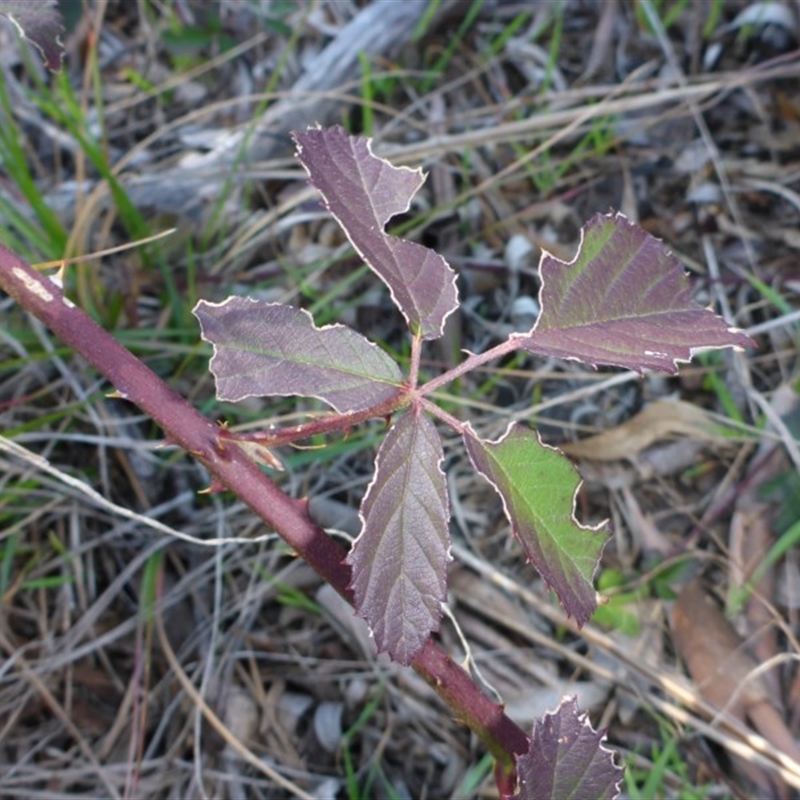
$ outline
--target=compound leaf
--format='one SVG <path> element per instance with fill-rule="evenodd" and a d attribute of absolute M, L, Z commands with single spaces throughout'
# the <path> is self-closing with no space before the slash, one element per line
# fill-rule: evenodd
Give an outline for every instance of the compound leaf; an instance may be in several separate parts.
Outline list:
<path fill-rule="evenodd" d="M 47 68 L 54 71 L 60 69 L 64 48 L 61 38 L 64 30 L 57 0 L 0 0 L 0 13 L 11 20 L 21 35 L 34 45 L 40 53 Z"/>
<path fill-rule="evenodd" d="M 357 613 L 368 622 L 379 650 L 386 652 L 395 660 L 404 664 L 410 663 L 439 624 L 442 604 L 445 600 L 447 565 L 450 559 L 449 508 L 445 478 L 441 468 L 443 453 L 441 441 L 434 425 L 418 408 L 413 408 L 397 420 L 388 433 L 378 453 L 374 478 L 368 489 L 361 506 L 362 530 L 347 559 L 353 570 L 352 586 Z"/>
<path fill-rule="evenodd" d="M 513 423 L 502 438 L 495 442 L 480 439 L 469 430 L 464 436 L 467 453 L 476 469 L 490 481 L 500 495 L 514 534 L 521 542 L 528 560 L 534 564 L 546 582 L 555 592 L 565 611 L 581 625 L 588 621 L 596 607 L 596 595 L 591 581 L 607 538 L 606 530 L 579 525 L 574 516 L 575 496 L 581 481 L 573 465 L 557 450 L 542 443 L 537 432 Z"/>
<path fill-rule="evenodd" d="M 402 379 L 399 367 L 383 350 L 346 326 L 334 325 L 317 328 L 308 312 L 285 305 L 238 297 L 231 297 L 221 303 L 199 302 L 193 312 L 200 322 L 202 338 L 215 346 L 210 368 L 215 377 L 218 399 L 235 402 L 253 396 L 298 395 L 320 398 L 341 413 L 366 410 L 390 399 L 398 393 Z"/>
<path fill-rule="evenodd" d="M 541 314 L 532 332 L 521 336 L 523 348 L 537 354 L 577 360 L 593 365 L 608 364 L 637 370 L 652 369 L 675 374 L 678 361 L 690 361 L 694 350 L 753 345 L 752 340 L 743 333 L 729 327 L 722 319 L 693 301 L 689 281 L 680 262 L 662 242 L 618 215 L 595 215 L 583 228 L 580 248 L 572 262 L 565 263 L 544 252 L 540 264 L 541 286 L 540 297 Z"/>
<path fill-rule="evenodd" d="M 405 317 L 413 332 L 426 340 L 442 336 L 445 319 L 458 305 L 455 275 L 442 256 L 419 244 L 387 234 L 383 229 L 391 217 L 407 211 L 411 200 L 425 180 L 421 170 L 395 166 L 373 154 L 368 138 L 350 136 L 340 127 L 292 133 L 297 145 L 297 157 L 308 172 L 311 182 L 321 193 L 327 208 L 343 228 L 352 245 L 370 267 L 388 286 L 394 301 Z"/>
<path fill-rule="evenodd" d="M 544 719 L 534 723 L 529 751 L 518 757 L 517 763 L 520 780 L 520 799 L 525 800 L 583 800 L 588 797 L 597 800 L 615 800 L 624 774 L 614 761 L 612 752 L 602 745 L 606 735 L 593 729 L 585 714 L 579 711 L 576 698 L 564 698 L 555 712 L 546 714 Z"/>

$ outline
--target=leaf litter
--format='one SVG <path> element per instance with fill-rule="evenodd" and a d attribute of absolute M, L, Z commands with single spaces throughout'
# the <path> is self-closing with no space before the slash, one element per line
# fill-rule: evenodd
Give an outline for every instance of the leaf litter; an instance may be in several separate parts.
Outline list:
<path fill-rule="evenodd" d="M 537 419 L 551 445 L 572 442 L 621 425 L 667 394 L 716 414 L 738 412 L 750 424 L 737 439 L 707 441 L 689 460 L 670 464 L 657 439 L 634 445 L 656 465 L 651 471 L 618 461 L 580 464 L 592 476 L 577 497 L 577 514 L 585 525 L 612 516 L 615 536 L 600 568 L 617 570 L 631 586 L 652 583 L 666 565 L 692 561 L 703 567 L 708 584 L 727 588 L 733 500 L 758 442 L 786 435 L 753 427 L 755 400 L 793 382 L 797 333 L 786 322 L 798 284 L 791 247 L 797 219 L 797 71 L 757 22 L 738 34 L 744 3 L 728 2 L 704 39 L 690 14 L 665 31 L 694 87 L 678 86 L 660 40 L 632 8 L 619 3 L 611 45 L 593 50 L 598 11 L 577 3 L 559 20 L 540 10 L 520 23 L 523 41 L 544 25 L 543 53 L 561 25 L 552 86 L 531 48 L 502 48 L 500 34 L 513 20 L 502 7 L 483 14 L 446 67 L 437 96 L 446 107 L 444 135 L 430 136 L 425 101 L 398 83 L 375 113 L 376 151 L 412 165 L 435 163 L 457 186 L 451 209 L 412 234 L 437 247 L 458 272 L 465 304 L 442 343 L 476 352 L 491 346 L 517 298 L 539 293 L 537 270 L 505 261 L 504 244 L 516 234 L 568 261 L 577 248 L 579 227 L 595 213 L 621 207 L 688 264 L 701 302 L 726 301 L 737 328 L 760 327 L 758 352 L 683 368 L 678 378 L 634 377 L 609 385 L 609 375 L 543 358 L 486 371 L 484 387 L 468 379 L 450 399 L 483 413 L 480 436 L 496 439 L 512 420 Z M 198 787 L 232 797 L 276 788 L 269 777 L 247 766 L 209 731 L 148 636 L 145 566 L 157 549 L 142 529 L 59 493 L 57 486 L 8 458 L 2 472 L 17 489 L 8 500 L 3 646 L 11 668 L 1 687 L 4 706 L 16 714 L 4 736 L 11 766 L 1 792 L 25 797 L 39 784 L 77 794 L 193 794 Z M 318 707 L 341 700 L 345 729 L 374 700 L 372 716 L 348 741 L 360 767 L 411 796 L 452 792 L 461 776 L 447 771 L 447 763 L 476 764 L 482 754 L 414 676 L 392 673 L 386 682 L 325 611 L 303 605 L 319 584 L 279 549 L 244 552 L 239 544 L 212 552 L 165 542 L 167 581 L 164 598 L 164 628 L 184 672 L 212 706 L 241 708 L 243 744 L 286 768 L 308 790 L 342 774 L 313 731 Z M 253 22 L 241 8 L 221 14 L 223 29 L 246 46 L 233 56 L 209 38 L 203 82 L 225 106 L 193 109 L 181 94 L 172 105 L 129 83 L 116 61 L 102 64 L 109 94 L 125 91 L 125 102 L 109 109 L 109 144 L 120 159 L 120 177 L 138 206 L 178 219 L 193 242 L 217 208 L 223 221 L 215 247 L 199 255 L 196 274 L 204 297 L 222 298 L 222 284 L 277 282 L 284 295 L 324 306 L 331 296 L 351 301 L 356 329 L 376 340 L 368 319 L 380 320 L 380 340 L 392 342 L 392 306 L 361 279 L 342 281 L 353 269 L 335 242 L 306 262 L 289 247 L 288 230 L 298 223 L 316 244 L 322 222 L 290 161 L 272 153 L 253 171 L 254 191 L 245 193 L 238 173 L 226 203 L 217 205 L 231 166 L 217 133 L 257 111 L 245 94 L 273 64 L 285 62 L 284 89 L 301 80 L 301 50 L 278 35 L 251 38 Z M 637 660 L 626 637 L 591 624 L 560 649 L 549 635 L 565 623 L 507 538 L 503 511 L 488 489 L 455 468 L 451 493 L 468 584 L 481 570 L 519 610 L 505 619 L 456 597 L 456 611 L 504 636 L 506 651 L 530 653 L 504 673 L 497 644 L 471 642 L 471 656 L 502 694 L 505 681 L 544 682 L 535 665 L 545 664 L 568 693 L 570 682 L 595 682 L 603 689 L 584 710 L 609 729 L 611 743 L 646 759 L 660 737 L 650 709 L 683 726 L 676 698 L 693 711 L 688 726 L 748 759 L 758 774 L 739 778 L 739 791 L 768 774 L 796 786 L 796 769 L 779 765 L 775 752 L 748 743 L 744 727 L 705 725 L 720 713 L 680 677 L 683 670 L 657 646 Z M 151 498 L 153 478 L 118 447 L 98 445 L 92 437 L 118 436 L 134 445 L 153 436 L 144 425 L 89 416 L 73 418 L 84 443 L 44 427 L 17 434 L 56 464 L 103 489 L 103 494 L 201 538 L 262 534 L 244 509 L 190 499 L 171 507 L 165 499 L 204 487 L 204 477 L 187 461 L 173 464 Z M 14 430 L 45 410 L 73 416 L 69 378 L 32 358 L 0 384 L 4 430 Z M 123 324 L 150 331 L 154 343 L 165 333 L 165 277 L 133 262 L 110 259 L 93 278 L 121 299 Z M 356 509 L 369 483 L 368 459 L 355 453 L 288 471 L 298 495 L 325 495 Z M 100 41 L 140 69 L 149 42 L 176 66 L 178 54 L 130 11 L 116 9 L 101 22 Z M 319 56 L 365 14 L 322 3 L 314 20 L 299 12 L 289 19 L 306 51 Z M 36 109 L 23 119 L 41 187 L 74 203 L 76 175 L 48 169 L 52 124 Z M 110 208 L 100 183 L 89 174 L 92 202 L 70 212 L 84 241 L 103 247 L 119 235 L 101 218 Z M 692 775 L 709 779 L 712 796 L 724 796 L 730 778 L 686 737 L 679 746 Z M 672 164 L 699 137 L 692 121 L 694 98 L 701 103 L 715 152 L 687 173 Z M 628 488 L 670 549 L 653 562 L 648 541 L 620 514 Z M 308 97 L 306 122 L 326 123 L 364 114 L 353 90 L 346 99 L 331 95 L 325 112 Z M 797 735 L 790 704 L 797 675 L 790 657 L 778 664 L 778 712 Z M 667 600 L 656 593 L 629 606 L 666 638 Z M 784 634 L 788 608 L 775 593 L 767 623 L 778 631 L 778 655 L 792 656 L 792 639 Z M 311 702 L 285 730 L 274 724 L 276 707 L 295 692 Z M 203 175 L 167 173 L 168 160 L 193 149 L 205 157 Z M 208 382 L 176 371 L 176 388 L 199 399 L 211 396 Z M 181 24 L 201 29 L 209 21 L 201 4 L 180 4 Z M 15 359 L 36 351 L 36 342 L 12 338 L 2 344 Z M 183 250 L 170 251 L 181 290 L 188 289 Z M 712 245 L 722 274 L 707 276 L 704 242 Z M 288 139 L 275 121 L 259 130 L 260 141 Z M 92 378 L 72 359 L 90 409 Z M 314 402 L 300 401 L 280 415 L 316 414 Z M 432 44 L 448 41 L 447 28 L 434 23 L 426 35 Z M 419 47 L 386 54 L 412 66 Z M 745 279 L 755 275 L 788 309 Z M 129 686 L 144 700 L 131 718 Z M 446 622 L 440 635 L 456 649 L 458 641 Z M 681 777 L 673 771 L 664 778 L 677 793 Z M 776 563 L 790 575 L 791 550 Z M 448 354 L 438 343 L 430 352 L 446 363 Z M 273 407 L 259 401 L 254 419 Z M 36 674 L 55 688 L 43 693 Z M 68 542 L 69 558 L 53 545 Z"/>

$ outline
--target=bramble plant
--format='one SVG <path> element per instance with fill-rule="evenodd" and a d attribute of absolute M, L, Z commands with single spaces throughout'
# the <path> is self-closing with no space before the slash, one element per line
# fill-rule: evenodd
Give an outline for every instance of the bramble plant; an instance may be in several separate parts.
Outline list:
<path fill-rule="evenodd" d="M 270 431 L 247 436 L 220 433 L 221 442 L 257 444 L 263 451 L 322 432 L 345 429 L 367 418 L 396 416 L 377 455 L 375 474 L 361 505 L 362 530 L 349 555 L 356 612 L 368 622 L 379 650 L 409 665 L 439 624 L 450 557 L 448 502 L 441 441 L 432 417 L 457 430 L 473 465 L 499 492 L 513 532 L 530 560 L 579 626 L 587 623 L 597 605 L 592 581 L 607 535 L 603 529 L 580 526 L 572 512 L 579 480 L 576 470 L 557 450 L 542 443 L 536 431 L 515 423 L 496 443 L 481 439 L 468 423 L 458 421 L 428 398 L 433 391 L 480 365 L 520 349 L 536 354 L 569 358 L 589 363 L 674 372 L 679 360 L 689 360 L 693 348 L 747 344 L 749 339 L 694 303 L 681 264 L 658 241 L 619 215 L 598 215 L 584 227 L 578 256 L 568 265 L 545 254 L 540 265 L 542 313 L 531 331 L 513 335 L 489 351 L 468 356 L 460 365 L 420 385 L 420 353 L 423 342 L 441 337 L 446 319 L 458 306 L 455 274 L 440 255 L 422 245 L 387 234 L 383 228 L 393 216 L 406 212 L 424 179 L 420 170 L 397 168 L 372 153 L 369 142 L 336 128 L 294 133 L 298 158 L 358 254 L 387 285 L 411 332 L 411 355 L 408 375 L 378 346 L 342 324 L 317 328 L 306 310 L 235 296 L 217 304 L 201 300 L 195 308 L 204 339 L 215 347 L 211 363 L 219 400 L 237 402 L 253 396 L 296 395 L 319 398 L 337 413 L 287 431 Z"/>
<path fill-rule="evenodd" d="M 488 441 L 429 399 L 432 392 L 484 363 L 518 350 L 599 364 L 672 372 L 697 349 L 751 345 L 750 339 L 692 300 L 689 282 L 678 260 L 658 241 L 620 215 L 598 215 L 584 226 L 578 255 L 567 264 L 544 253 L 540 265 L 542 311 L 534 327 L 424 382 L 419 382 L 422 343 L 441 336 L 446 318 L 458 307 L 454 273 L 441 256 L 416 243 L 391 236 L 383 229 L 392 216 L 405 212 L 424 178 L 420 170 L 397 168 L 372 153 L 368 141 L 336 128 L 294 134 L 301 163 L 358 253 L 389 288 L 411 331 L 411 354 L 408 375 L 378 346 L 344 325 L 316 327 L 308 311 L 238 296 L 216 303 L 201 300 L 194 309 L 204 338 L 214 346 L 211 365 L 219 399 L 236 402 L 252 396 L 296 395 L 320 398 L 334 413 L 301 425 L 249 434 L 235 434 L 201 417 L 64 297 L 58 285 L 36 273 L 5 249 L 0 264 L 0 286 L 93 362 L 111 380 L 120 396 L 135 402 L 163 426 L 169 438 L 205 462 L 214 477 L 213 489 L 232 489 L 347 597 L 368 623 L 380 651 L 419 670 L 487 744 L 498 760 L 498 784 L 502 796 L 511 796 L 520 785 L 523 797 L 615 797 L 622 774 L 598 735 L 569 700 L 535 727 L 528 741 L 437 648 L 430 636 L 439 626 L 450 557 L 448 494 L 442 464 L 445 456 L 434 419 L 458 431 L 473 465 L 498 491 L 514 534 L 567 613 L 583 626 L 597 606 L 592 580 L 608 535 L 604 526 L 582 527 L 573 514 L 578 472 L 558 450 L 543 443 L 536 431 L 514 423 L 498 441 Z M 361 505 L 362 531 L 344 560 L 341 548 L 311 521 L 304 504 L 288 499 L 256 465 L 280 466 L 272 449 L 319 434 L 346 429 L 375 416 L 392 421 L 378 452 L 374 476 Z"/>
<path fill-rule="evenodd" d="M 0 247 L 0 286 L 109 378 L 118 396 L 135 403 L 163 428 L 169 441 L 191 453 L 211 471 L 213 490 L 232 490 L 348 600 L 370 627 L 378 650 L 421 673 L 463 722 L 476 732 L 496 759 L 496 776 L 500 797 L 551 798 L 617 796 L 622 775 L 610 751 L 570 699 L 524 734 L 434 642 L 445 600 L 449 547 L 449 503 L 439 425 L 448 425 L 459 434 L 472 465 L 499 493 L 514 536 L 567 612 L 580 627 L 590 619 L 597 603 L 592 581 L 608 534 L 604 525 L 586 527 L 573 514 L 580 476 L 559 450 L 543 443 L 536 431 L 515 422 L 498 441 L 490 441 L 434 403 L 433 392 L 481 365 L 519 350 L 602 365 L 672 373 L 698 349 L 750 346 L 750 339 L 692 300 L 690 284 L 678 259 L 660 242 L 618 214 L 597 215 L 583 227 L 578 255 L 568 264 L 544 253 L 540 263 L 540 316 L 533 327 L 480 354 L 469 354 L 455 367 L 423 381 L 420 369 L 423 344 L 442 336 L 446 319 L 459 307 L 455 275 L 442 256 L 417 243 L 390 235 L 384 228 L 391 218 L 406 211 L 425 178 L 420 170 L 396 167 L 372 153 L 368 139 L 349 136 L 341 127 L 294 133 L 299 161 L 357 252 L 389 289 L 410 330 L 410 359 L 407 374 L 380 346 L 341 324 L 317 327 L 308 311 L 239 296 L 217 303 L 201 300 L 194 309 L 203 337 L 215 350 L 210 365 L 220 400 L 236 402 L 249 397 L 300 395 L 320 399 L 334 410 L 330 414 L 296 426 L 239 435 L 206 419 L 64 296 L 59 283 L 39 274 L 6 248 Z M 387 431 L 376 458 L 374 476 L 361 503 L 362 530 L 348 554 L 310 518 L 306 503 L 286 496 L 259 466 L 280 467 L 274 449 L 323 433 L 346 430 L 370 418 L 387 419 Z"/>

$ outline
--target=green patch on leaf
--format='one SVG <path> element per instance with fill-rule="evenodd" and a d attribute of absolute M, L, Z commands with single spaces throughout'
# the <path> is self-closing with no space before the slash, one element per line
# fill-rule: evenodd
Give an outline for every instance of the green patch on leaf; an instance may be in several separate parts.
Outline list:
<path fill-rule="evenodd" d="M 559 451 L 542 443 L 536 431 L 514 424 L 500 440 L 493 442 L 482 440 L 469 431 L 464 438 L 467 451 L 476 469 L 490 481 L 501 496 L 514 534 L 522 544 L 529 561 L 534 564 L 548 585 L 552 587 L 565 611 L 581 625 L 587 622 L 596 609 L 596 597 L 592 582 L 607 536 L 604 525 L 590 528 L 579 524 L 574 517 L 575 496 L 581 481 L 574 467 Z"/>

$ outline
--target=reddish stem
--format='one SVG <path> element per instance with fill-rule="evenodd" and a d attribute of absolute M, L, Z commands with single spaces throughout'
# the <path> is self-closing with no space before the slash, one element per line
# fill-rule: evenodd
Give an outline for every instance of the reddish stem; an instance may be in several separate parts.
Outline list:
<path fill-rule="evenodd" d="M 457 432 L 463 436 L 467 433 L 469 427 L 468 423 L 462 422 L 435 404 L 423 397 L 420 401 L 421 405 L 432 415 L 441 420 Z"/>
<path fill-rule="evenodd" d="M 416 389 L 419 377 L 419 372 L 421 352 L 422 340 L 421 336 L 417 334 L 412 336 L 410 365 L 408 382 L 411 388 Z"/>
<path fill-rule="evenodd" d="M 349 430 L 356 425 L 367 420 L 382 417 L 387 418 L 397 411 L 411 404 L 411 393 L 400 389 L 396 395 L 384 402 L 365 410 L 343 414 L 329 413 L 305 423 L 277 428 L 270 428 L 252 433 L 240 433 L 220 428 L 218 432 L 220 440 L 254 442 L 268 448 L 272 448 L 295 443 L 323 434 Z"/>
<path fill-rule="evenodd" d="M 56 283 L 36 272 L 9 250 L 0 245 L 0 287 L 99 370 L 112 383 L 119 395 L 138 406 L 164 430 L 169 440 L 186 450 L 207 467 L 216 482 L 229 488 L 345 598 L 351 602 L 350 568 L 344 561 L 346 552 L 338 542 L 327 535 L 309 516 L 306 501 L 290 498 L 267 477 L 240 447 L 226 445 L 217 425 L 203 416 L 89 317 L 66 298 Z M 514 755 L 526 752 L 529 742 L 524 732 L 504 714 L 502 708 L 484 695 L 468 675 L 433 640 L 429 640 L 411 665 L 453 710 L 458 718 L 476 732 L 496 759 L 506 787 L 513 778 Z"/>
<path fill-rule="evenodd" d="M 482 354 L 471 355 L 457 366 L 437 376 L 418 388 L 418 383 L 422 338 L 414 335 L 412 342 L 409 376 L 406 381 L 404 389 L 399 389 L 397 394 L 380 405 L 361 411 L 344 414 L 330 414 L 300 425 L 249 433 L 236 433 L 222 429 L 219 434 L 221 439 L 255 442 L 267 448 L 272 448 L 294 443 L 316 435 L 349 429 L 355 425 L 372 418 L 387 417 L 421 399 L 428 412 L 436 416 L 461 433 L 466 430 L 466 426 L 429 401 L 425 400 L 425 396 L 483 364 L 514 352 L 521 347 L 521 337 L 512 337 Z"/>
<path fill-rule="evenodd" d="M 466 373 L 475 369 L 483 364 L 514 352 L 522 347 L 522 337 L 511 336 L 510 338 L 498 345 L 480 354 L 472 354 L 458 365 L 424 384 L 418 390 L 420 395 L 426 395 L 451 382 Z"/>

